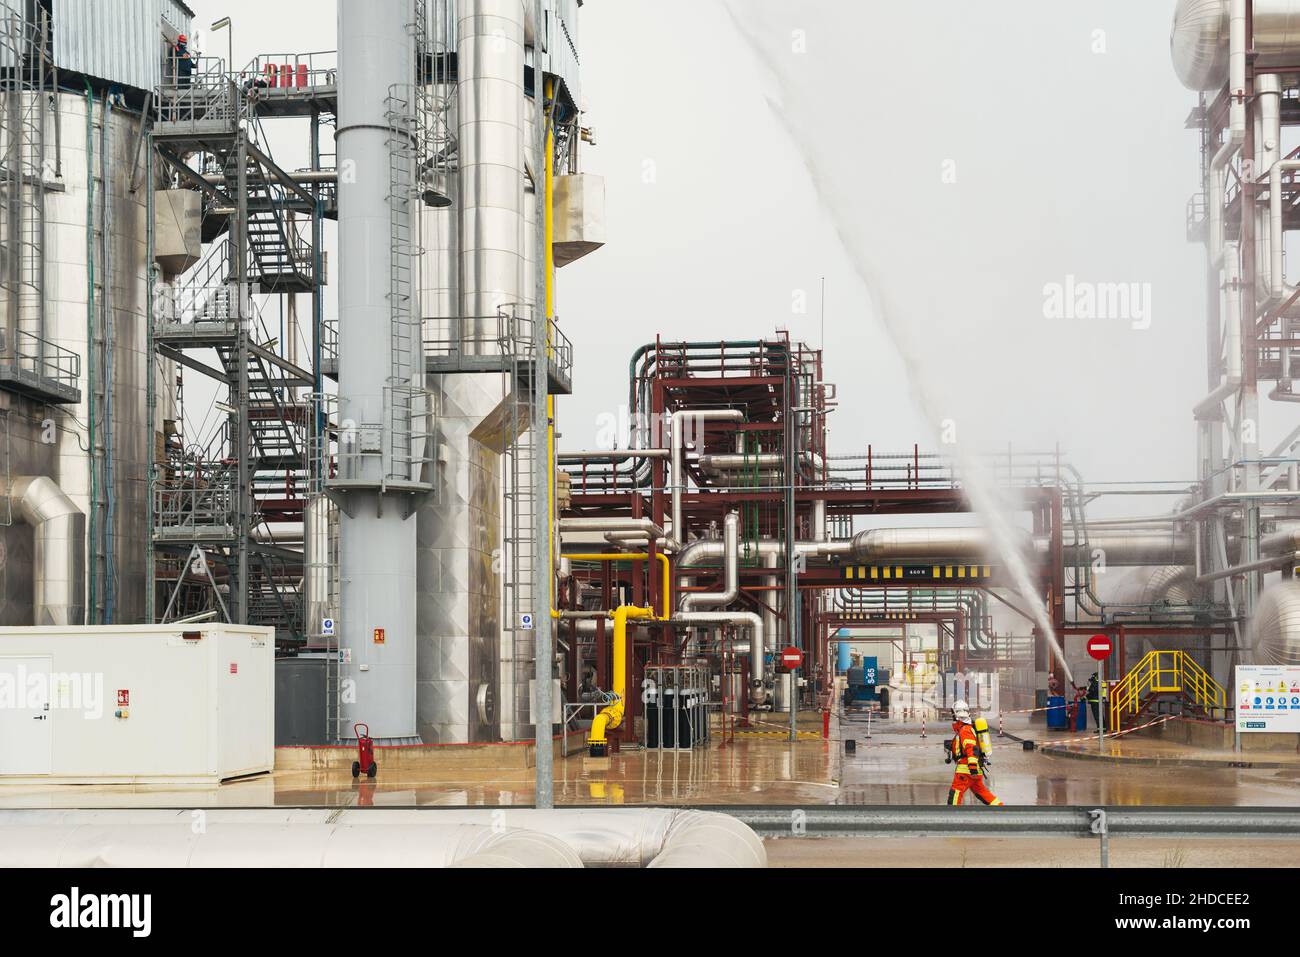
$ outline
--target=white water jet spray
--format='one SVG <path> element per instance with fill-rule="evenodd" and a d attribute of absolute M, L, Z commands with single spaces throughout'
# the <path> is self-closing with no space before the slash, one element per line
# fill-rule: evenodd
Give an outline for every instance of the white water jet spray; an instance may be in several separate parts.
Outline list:
<path fill-rule="evenodd" d="M 866 290 L 885 333 L 904 366 L 920 409 L 938 437 L 942 415 L 923 365 L 909 344 L 883 285 L 876 280 L 869 256 L 845 226 L 843 211 L 853 208 L 852 196 L 839 196 L 822 174 L 816 158 L 806 145 L 810 140 L 792 123 L 791 112 L 765 94 L 769 109 L 788 136 L 808 174 L 813 189 L 834 228 L 836 237 Z M 996 551 L 1039 630 L 1063 668 L 1067 680 L 1073 685 L 1073 676 L 1047 610 L 1036 589 L 1011 519 L 998 501 L 995 482 L 984 462 L 959 443 L 953 445 L 963 487 L 973 509 L 984 520 Z M 788 99 L 791 87 L 773 66 L 775 59 L 765 54 L 759 41 L 737 8 L 736 0 L 724 0 L 724 8 L 760 67 L 766 67 L 780 92 Z"/>

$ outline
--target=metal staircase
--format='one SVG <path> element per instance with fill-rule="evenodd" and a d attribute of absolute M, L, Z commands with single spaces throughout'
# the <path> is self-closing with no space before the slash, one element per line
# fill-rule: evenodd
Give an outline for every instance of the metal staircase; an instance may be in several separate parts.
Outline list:
<path fill-rule="evenodd" d="M 205 482 L 187 490 L 164 477 L 185 473 L 184 461 L 155 479 L 155 547 L 169 556 L 162 564 L 178 568 L 175 589 L 203 587 L 176 559 L 201 541 L 205 557 L 223 568 L 230 620 L 273 626 L 281 645 L 305 641 L 304 554 L 297 542 L 280 544 L 274 535 L 278 527 L 304 523 L 309 485 L 307 394 L 315 384 L 313 375 L 285 357 L 287 348 L 268 330 L 254 295 L 317 293 L 316 257 L 294 218 L 319 214 L 317 200 L 276 165 L 261 145 L 257 118 L 222 97 L 232 89 L 228 77 L 204 74 L 198 84 L 209 92 L 163 90 L 163 110 L 154 131 L 157 148 L 180 182 L 202 191 L 207 201 L 203 235 L 213 244 L 199 263 L 173 286 L 171 304 L 155 318 L 155 345 L 164 356 L 227 384 L 226 422 L 216 449 L 204 454 L 222 463 L 217 489 Z M 196 604 L 190 596 L 171 604 Z"/>
<path fill-rule="evenodd" d="M 1212 718 L 1222 715 L 1226 707 L 1226 690 L 1183 650 L 1157 650 L 1149 652 L 1117 683 L 1111 686 L 1109 693 L 1110 728 L 1119 730 L 1126 715 L 1131 724 L 1151 709 L 1162 696 L 1177 696 L 1184 708 L 1197 715 Z"/>
<path fill-rule="evenodd" d="M 284 208 L 285 190 L 269 177 L 259 164 L 248 169 L 248 220 L 246 230 L 252 275 L 260 293 L 289 292 L 310 292 L 313 284 L 312 249 L 289 220 Z"/>

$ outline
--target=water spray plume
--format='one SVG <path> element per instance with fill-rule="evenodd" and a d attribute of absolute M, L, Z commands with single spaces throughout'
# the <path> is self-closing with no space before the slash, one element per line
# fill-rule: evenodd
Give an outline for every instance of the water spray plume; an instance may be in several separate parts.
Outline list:
<path fill-rule="evenodd" d="M 765 97 L 770 110 L 790 140 L 806 170 L 813 189 L 836 234 L 836 238 L 869 295 L 873 310 L 894 350 L 903 363 L 918 406 L 938 437 L 944 416 L 918 351 L 912 348 L 884 285 L 876 279 L 869 255 L 846 226 L 844 212 L 854 208 L 852 195 L 840 195 L 823 175 L 815 154 L 807 145 L 812 139 L 794 126 L 794 112 L 769 96 Z M 1072 684 L 1073 677 L 1046 607 L 1019 546 L 1020 539 L 1006 509 L 999 501 L 996 483 L 985 462 L 959 443 L 952 446 L 963 488 L 973 509 L 985 521 L 994 549 L 1036 625 Z M 723 6 L 761 68 L 765 66 L 782 95 L 789 99 L 791 84 L 776 70 L 775 59 L 766 55 L 746 18 L 738 12 L 735 0 Z"/>

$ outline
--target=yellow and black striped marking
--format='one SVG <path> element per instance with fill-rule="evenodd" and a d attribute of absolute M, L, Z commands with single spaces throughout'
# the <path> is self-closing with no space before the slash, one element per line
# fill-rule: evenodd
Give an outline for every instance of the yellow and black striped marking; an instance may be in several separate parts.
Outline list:
<path fill-rule="evenodd" d="M 867 621 L 917 621 L 920 617 L 919 613 L 913 612 L 837 612 L 833 618 L 838 622 Z"/>
<path fill-rule="evenodd" d="M 847 580 L 878 581 L 886 580 L 895 581 L 988 580 L 991 576 L 991 567 L 987 565 L 890 565 L 846 566 L 843 570 L 843 577 Z"/>

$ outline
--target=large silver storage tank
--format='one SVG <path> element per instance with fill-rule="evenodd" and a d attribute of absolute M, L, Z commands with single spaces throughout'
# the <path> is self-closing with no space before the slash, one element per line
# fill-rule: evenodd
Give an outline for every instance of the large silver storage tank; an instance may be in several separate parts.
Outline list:
<path fill-rule="evenodd" d="M 52 479 L 102 534 L 103 554 L 86 554 L 87 589 L 94 575 L 95 607 L 88 609 L 87 621 L 141 622 L 145 616 L 149 533 L 148 480 L 152 441 L 148 429 L 148 307 L 150 292 L 147 221 L 149 188 L 142 155 L 135 193 L 130 190 L 140 116 L 118 109 L 106 110 L 102 96 L 89 105 L 85 96 L 62 93 L 48 103 L 47 129 L 53 131 L 57 107 L 60 137 L 45 136 L 46 180 L 63 188 L 45 190 L 45 338 L 81 357 L 80 402 L 57 406 L 8 392 L 0 393 L 0 406 L 8 410 L 8 476 L 41 475 Z M 7 503 L 0 511 L 0 585 L 0 625 L 33 624 L 33 531 Z M 88 423 L 94 414 L 99 449 L 111 440 L 111 475 L 92 514 Z M 93 358 L 88 343 L 88 322 L 103 332 L 108 351 Z M 95 265 L 93 314 L 89 312 L 91 251 Z M 99 395 L 106 372 L 112 375 L 108 395 Z M 100 233 L 107 216 L 107 256 Z M 99 385 L 92 389 L 89 377 L 92 361 Z M 94 203 L 88 206 L 88 182 L 94 182 Z"/>
<path fill-rule="evenodd" d="M 1228 80 L 1230 0 L 1179 0 L 1175 12 L 1171 38 L 1171 56 L 1179 78 L 1190 90 L 1207 91 L 1220 89 Z M 1254 0 L 1253 12 L 1255 65 L 1262 68 L 1294 66 L 1300 49 L 1300 0 Z"/>

